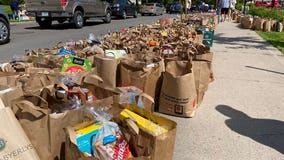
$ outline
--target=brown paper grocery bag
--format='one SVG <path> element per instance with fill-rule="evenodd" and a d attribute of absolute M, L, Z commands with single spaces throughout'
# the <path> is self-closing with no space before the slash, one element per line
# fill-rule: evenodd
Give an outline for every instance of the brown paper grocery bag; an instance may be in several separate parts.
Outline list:
<path fill-rule="evenodd" d="M 0 131 L 0 159 L 2 160 L 13 159 L 34 160 L 40 160 L 33 145 L 28 138 L 23 129 L 15 117 L 13 111 L 8 107 L 4 107 L 2 102 L 0 103 L 2 103 L 0 107 L 0 127 L 2 128 Z"/>
<path fill-rule="evenodd" d="M 159 112 L 177 116 L 186 117 L 193 117 L 197 106 L 196 103 L 196 97 L 197 99 L 196 90 L 194 76 L 191 63 L 187 61 L 172 61 L 167 63 L 166 71 L 164 75 L 163 80 L 159 102 L 159 106 L 158 110 Z"/>
<path fill-rule="evenodd" d="M 120 71 L 121 85 L 119 86 L 125 87 L 130 86 L 134 86 L 140 89 L 145 93 L 151 96 L 151 97 L 155 97 L 156 91 L 157 83 L 161 75 L 161 65 L 157 63 L 152 67 L 146 67 L 145 64 L 138 63 L 134 61 L 128 60 L 123 60 L 122 62 L 121 60 Z M 148 101 L 145 99 L 143 99 L 145 106 L 147 110 L 153 111 L 154 109 L 152 106 L 152 102 Z"/>
<path fill-rule="evenodd" d="M 107 88 L 114 89 L 116 86 L 117 78 L 116 80 L 117 74 L 117 68 L 119 61 L 113 58 L 105 57 L 104 57 L 100 55 L 96 55 L 95 57 L 94 55 L 94 64 L 96 68 L 97 72 L 97 75 L 101 77 L 103 80 L 103 82 L 99 82 L 99 85 L 105 88 Z"/>
<path fill-rule="evenodd" d="M 20 86 L 9 87 L 0 85 L 0 97 L 2 100 L 5 106 L 11 106 L 12 102 L 17 99 L 21 97 L 24 94 L 22 90 L 22 87 Z"/>
<path fill-rule="evenodd" d="M 50 143 L 48 126 L 49 120 L 49 111 L 47 108 L 47 103 L 44 108 L 41 108 L 37 106 L 33 103 L 27 100 L 20 100 L 22 101 L 14 102 L 16 103 L 12 106 L 13 112 L 14 110 L 15 115 L 26 133 L 32 144 L 35 148 L 41 160 L 51 160 L 52 158 L 52 154 L 50 148 Z M 42 102 L 45 103 L 47 102 Z"/>
<path fill-rule="evenodd" d="M 17 73 L 12 73 L 0 72 L 0 85 L 3 86 L 10 87 L 14 87 L 20 85 L 20 84 L 17 80 L 19 76 Z"/>
<path fill-rule="evenodd" d="M 245 16 L 241 18 L 241 24 L 244 29 L 251 29 L 253 25 L 253 18 L 248 16 Z"/>
<path fill-rule="evenodd" d="M 118 119 L 120 111 L 116 111 L 125 108 L 135 113 L 166 129 L 168 132 L 155 136 L 140 129 L 139 128 L 138 134 L 134 132 L 129 128 L 122 125 L 122 130 L 125 134 L 130 136 L 130 140 L 129 142 L 132 153 L 135 157 L 150 157 L 151 160 L 172 160 L 174 152 L 174 148 L 176 135 L 176 122 L 148 111 L 135 105 L 128 104 L 124 104 L 116 106 L 114 105 L 111 109 L 113 113 L 115 120 Z M 126 123 L 125 121 L 121 123 Z"/>
<path fill-rule="evenodd" d="M 23 97 L 24 100 L 20 100 L 14 103 L 13 108 L 16 116 L 26 132 L 32 143 L 36 148 L 41 159 L 45 160 L 56 159 L 65 159 L 65 154 L 64 150 L 66 137 L 65 136 L 64 128 L 70 125 L 76 124 L 92 116 L 81 110 L 67 110 L 62 113 L 51 113 L 51 111 L 59 111 L 63 109 L 63 107 L 68 107 L 68 102 L 57 100 L 52 96 L 52 92 L 48 89 L 44 88 L 39 96 L 34 95 L 28 96 Z"/>
<path fill-rule="evenodd" d="M 57 113 L 52 113 L 48 114 L 48 123 L 49 121 L 48 125 L 47 123 L 49 136 L 50 149 L 52 156 L 53 159 L 65 159 L 65 148 L 64 150 L 65 144 L 65 138 L 66 140 L 64 129 L 67 126 L 76 124 L 82 121 L 86 118 L 86 119 L 90 119 L 91 115 L 79 109 L 69 110 L 67 110 L 62 113 L 58 113 L 58 111 L 63 111 L 67 106 L 67 109 L 70 105 L 70 103 L 66 101 L 56 99 L 50 89 L 44 88 L 41 92 L 40 96 L 45 100 L 48 102 L 48 109 L 49 111 L 53 111 L 57 110 Z M 28 99 L 35 103 L 39 106 L 41 106 L 42 105 L 38 103 L 42 100 L 41 99 L 37 97 L 32 97 L 32 99 L 30 98 Z"/>
<path fill-rule="evenodd" d="M 65 156 L 66 160 L 98 160 L 97 158 L 93 157 L 86 157 L 83 153 L 79 151 L 78 146 L 76 144 L 76 136 L 74 132 L 74 129 L 70 126 L 69 126 L 65 128 L 66 137 L 65 146 Z M 129 160 L 150 160 L 152 159 L 148 156 L 139 156 L 141 157 L 137 157 L 126 159 Z"/>
<path fill-rule="evenodd" d="M 202 61 L 193 61 L 193 70 L 195 81 L 196 90 L 197 94 L 197 103 L 199 107 L 203 99 L 204 95 L 208 88 L 208 86 L 210 82 L 210 62 Z"/>
<path fill-rule="evenodd" d="M 139 129 L 139 134 L 134 133 L 129 130 L 130 129 L 123 125 L 120 127 L 123 133 L 128 137 L 129 141 L 130 149 L 134 157 L 129 159 L 136 160 L 171 160 L 173 157 L 175 141 L 176 133 L 176 126 L 177 124 L 173 121 L 169 119 L 157 115 L 138 107 L 134 105 L 115 105 L 110 108 L 110 113 L 112 113 L 114 117 L 114 121 L 120 124 L 124 123 L 119 120 L 119 113 L 125 108 L 126 108 L 146 118 L 168 130 L 169 131 L 165 133 L 157 136 L 154 136 Z M 65 149 L 66 155 L 66 159 L 71 160 L 76 160 L 80 159 L 85 160 L 98 160 L 93 157 L 86 157 L 81 153 L 80 153 L 76 144 L 76 135 L 74 134 L 74 130 L 70 125 L 65 129 L 66 133 L 66 145 Z"/>
<path fill-rule="evenodd" d="M 264 24 L 265 20 L 259 17 L 255 17 L 257 18 L 254 18 L 253 23 L 253 29 L 257 30 L 258 31 L 262 31 L 263 29 Z"/>
<path fill-rule="evenodd" d="M 213 52 L 212 52 L 208 51 L 210 52 L 205 52 L 202 54 L 195 54 L 193 60 L 203 61 L 212 62 L 213 58 Z"/>
<path fill-rule="evenodd" d="M 70 125 L 74 125 L 84 121 L 90 120 L 93 116 L 82 110 L 69 110 L 69 111 L 62 113 L 54 114 L 50 114 L 49 117 L 49 122 L 50 120 L 49 127 L 51 151 L 53 155 L 53 158 L 59 159 L 63 160 L 66 159 L 65 154 L 65 143 L 66 137 L 64 129 L 65 128 Z"/>
<path fill-rule="evenodd" d="M 55 73 L 57 72 L 53 73 L 31 73 L 27 75 L 23 76 L 19 78 L 19 82 L 23 83 L 22 84 L 23 89 L 24 93 L 35 93 L 39 91 L 45 87 L 49 85 L 51 85 L 55 84 L 58 80 L 59 73 Z"/>
<path fill-rule="evenodd" d="M 267 19 L 264 23 L 263 31 L 268 32 L 272 31 L 271 30 L 271 20 L 269 20 Z"/>

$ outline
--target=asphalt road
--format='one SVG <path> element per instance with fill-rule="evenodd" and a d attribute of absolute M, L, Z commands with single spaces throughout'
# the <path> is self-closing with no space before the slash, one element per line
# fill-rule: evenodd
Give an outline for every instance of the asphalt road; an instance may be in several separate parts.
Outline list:
<path fill-rule="evenodd" d="M 81 29 L 76 29 L 71 25 L 67 23 L 61 24 L 54 24 L 51 29 L 40 29 L 37 23 L 33 22 L 24 23 L 11 25 L 11 39 L 10 43 L 0 46 L 0 61 L 3 62 L 11 59 L 15 56 L 21 56 L 25 54 L 25 49 L 42 48 L 48 48 L 52 47 L 59 42 L 64 42 L 68 40 L 78 40 L 82 39 L 87 38 L 90 33 L 94 33 L 96 35 L 106 34 L 109 32 L 118 31 L 126 27 L 135 26 L 139 24 L 151 24 L 156 22 L 159 18 L 167 16 L 177 16 L 175 15 L 165 15 L 161 16 L 140 16 L 137 18 L 128 17 L 126 20 L 114 18 L 111 23 L 105 24 L 100 20 L 96 20 L 88 21 L 85 27 Z"/>

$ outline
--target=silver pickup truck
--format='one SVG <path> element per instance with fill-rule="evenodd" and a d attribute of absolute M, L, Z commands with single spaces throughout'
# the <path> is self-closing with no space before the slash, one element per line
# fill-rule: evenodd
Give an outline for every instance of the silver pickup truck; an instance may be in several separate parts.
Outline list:
<path fill-rule="evenodd" d="M 87 19 L 97 17 L 95 18 L 100 18 L 106 23 L 111 23 L 111 8 L 109 4 L 106 0 L 26 0 L 26 4 L 27 12 L 26 14 L 34 17 L 41 28 L 47 28 L 51 26 L 53 21 L 57 21 L 61 23 L 68 21 L 74 24 L 75 28 L 82 28 Z"/>

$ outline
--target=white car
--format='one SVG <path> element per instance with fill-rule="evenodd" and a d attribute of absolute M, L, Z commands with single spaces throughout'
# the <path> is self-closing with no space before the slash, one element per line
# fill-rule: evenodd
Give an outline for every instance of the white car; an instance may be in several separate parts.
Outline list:
<path fill-rule="evenodd" d="M 0 6 L 0 44 L 8 43 L 10 39 L 10 24 L 7 16 L 4 12 L 2 8 Z"/>
<path fill-rule="evenodd" d="M 163 15 L 164 11 L 164 8 L 162 4 L 158 3 L 147 3 L 143 5 L 141 9 L 141 15 L 143 16 L 147 14 L 150 15 Z"/>

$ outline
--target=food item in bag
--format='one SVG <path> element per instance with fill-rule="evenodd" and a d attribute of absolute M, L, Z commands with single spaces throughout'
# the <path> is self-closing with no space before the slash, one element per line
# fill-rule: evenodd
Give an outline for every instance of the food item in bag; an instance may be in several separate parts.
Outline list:
<path fill-rule="evenodd" d="M 101 126 L 101 124 L 99 123 L 95 123 L 91 125 L 84 128 L 80 129 L 76 131 L 76 140 L 79 150 L 85 154 L 89 156 L 93 155 L 92 154 L 92 137 L 97 134 Z"/>
<path fill-rule="evenodd" d="M 111 135 L 104 138 L 103 141 L 101 140 L 95 143 L 95 148 L 100 158 L 100 159 L 107 160 L 120 160 L 133 157 L 130 151 L 128 142 L 127 141 L 119 132 L 116 136 Z M 107 139 L 109 140 L 106 140 Z"/>
<path fill-rule="evenodd" d="M 144 131 L 152 135 L 157 136 L 164 133 L 168 132 L 168 130 L 147 119 L 127 109 L 124 109 L 120 114 L 120 119 L 123 120 L 130 118 L 130 119 L 135 121 L 136 122 L 137 122 L 139 128 Z"/>

